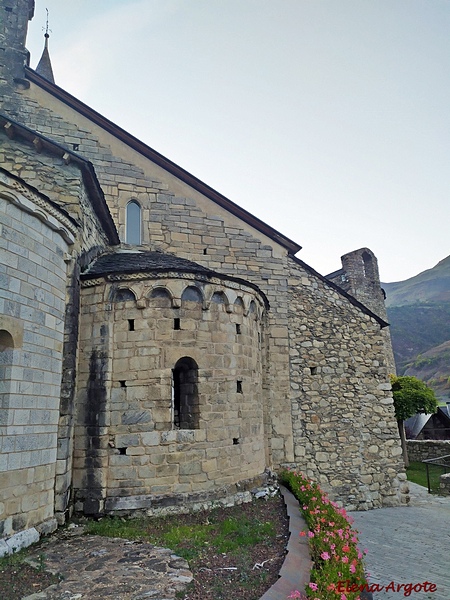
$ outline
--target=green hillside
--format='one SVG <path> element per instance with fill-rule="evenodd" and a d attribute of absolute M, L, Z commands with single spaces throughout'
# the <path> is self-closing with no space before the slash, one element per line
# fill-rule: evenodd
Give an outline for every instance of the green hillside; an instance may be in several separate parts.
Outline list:
<path fill-rule="evenodd" d="M 389 322 L 391 326 L 391 334 L 394 352 L 398 373 L 402 374 L 406 364 L 414 360 L 419 355 L 450 340 L 450 303 L 425 303 L 419 302 L 414 304 L 399 306 L 388 307 L 387 312 Z"/>
<path fill-rule="evenodd" d="M 386 302 L 388 318 L 391 325 L 391 334 L 398 375 L 413 375 L 425 381 L 433 388 L 440 399 L 449 400 L 450 393 L 450 256 L 439 262 L 434 268 L 425 271 L 405 281 L 386 284 L 382 284 L 387 294 Z"/>
<path fill-rule="evenodd" d="M 406 366 L 405 375 L 412 375 L 426 382 L 429 386 L 433 388 L 438 398 L 448 400 L 450 399 L 450 341 L 447 342 L 418 355 L 415 360 Z"/>
<path fill-rule="evenodd" d="M 405 281 L 390 283 L 383 283 L 382 286 L 386 293 L 386 305 L 388 308 L 392 306 L 400 306 L 422 302 L 450 303 L 450 255 L 431 269 L 429 269 Z"/>

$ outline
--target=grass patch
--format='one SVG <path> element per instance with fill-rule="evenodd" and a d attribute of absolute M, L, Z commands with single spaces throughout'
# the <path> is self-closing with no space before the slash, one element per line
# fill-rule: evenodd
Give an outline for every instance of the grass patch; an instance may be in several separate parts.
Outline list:
<path fill-rule="evenodd" d="M 159 546 L 168 547 L 176 554 L 186 559 L 195 579 L 179 597 L 187 600 L 258 600 L 277 579 L 284 558 L 288 534 L 288 523 L 283 500 L 278 496 L 273 498 L 256 500 L 251 503 L 227 508 L 220 507 L 209 511 L 155 518 L 132 519 L 116 517 L 107 517 L 86 523 L 86 533 L 144 541 Z"/>
<path fill-rule="evenodd" d="M 206 548 L 213 548 L 216 552 L 234 555 L 242 554 L 245 550 L 264 540 L 269 544 L 276 534 L 274 525 L 270 522 L 262 522 L 256 518 L 252 518 L 244 514 L 236 513 L 224 519 L 221 510 L 217 509 L 205 515 L 202 523 L 175 524 L 173 517 L 146 519 L 126 519 L 115 517 L 104 518 L 96 522 L 90 522 L 87 527 L 87 533 L 98 535 L 146 541 L 153 544 L 171 548 L 176 553 L 189 561 L 198 559 Z"/>
<path fill-rule="evenodd" d="M 424 463 L 416 461 L 412 461 L 406 471 L 408 480 L 427 488 L 428 487 L 427 478 L 426 466 Z M 449 468 L 431 464 L 428 464 L 430 480 L 431 493 L 438 493 L 440 489 L 440 476 L 445 473 L 448 472 Z"/>
<path fill-rule="evenodd" d="M 145 529 L 143 520 L 137 519 L 111 518 L 103 518 L 98 521 L 89 521 L 85 531 L 89 534 L 133 540 L 142 540 L 146 539 L 145 533 Z"/>

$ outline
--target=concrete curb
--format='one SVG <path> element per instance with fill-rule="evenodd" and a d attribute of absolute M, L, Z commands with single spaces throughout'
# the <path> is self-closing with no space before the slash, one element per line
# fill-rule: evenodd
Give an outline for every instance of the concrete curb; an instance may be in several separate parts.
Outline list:
<path fill-rule="evenodd" d="M 295 590 L 303 591 L 310 580 L 310 571 L 312 564 L 310 557 L 307 537 L 300 537 L 300 531 L 307 529 L 307 525 L 300 512 L 298 501 L 290 491 L 283 486 L 280 486 L 280 491 L 284 499 L 289 519 L 289 529 L 290 535 L 287 547 L 287 554 L 279 574 L 280 578 L 259 600 L 285 600 L 291 592 Z"/>

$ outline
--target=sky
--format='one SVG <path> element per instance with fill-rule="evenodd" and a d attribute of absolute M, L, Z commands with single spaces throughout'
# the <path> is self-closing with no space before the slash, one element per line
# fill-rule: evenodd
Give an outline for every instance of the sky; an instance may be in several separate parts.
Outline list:
<path fill-rule="evenodd" d="M 35 16 L 29 26 L 27 44 L 34 69 L 42 53 L 47 7 L 50 15 L 50 55 L 57 84 L 303 247 L 297 256 L 324 275 L 340 268 L 342 254 L 367 246 L 377 255 L 382 282 L 402 281 L 434 266 L 450 254 L 450 0 L 76 0 L 36 0 Z"/>

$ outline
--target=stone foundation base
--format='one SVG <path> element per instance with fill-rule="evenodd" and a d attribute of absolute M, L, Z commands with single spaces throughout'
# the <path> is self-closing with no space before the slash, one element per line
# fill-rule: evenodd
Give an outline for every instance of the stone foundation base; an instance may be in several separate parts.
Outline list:
<path fill-rule="evenodd" d="M 103 506 L 101 514 L 105 515 L 122 516 L 132 515 L 159 516 L 170 514 L 179 514 L 211 509 L 218 506 L 225 507 L 237 505 L 251 501 L 253 497 L 261 497 L 273 495 L 278 488 L 272 475 L 268 473 L 264 473 L 256 477 L 227 486 L 223 486 L 215 490 L 190 493 L 158 495 L 145 495 L 108 497 L 102 502 Z M 89 498 L 84 501 L 79 500 L 75 505 L 75 514 L 86 513 L 86 503 L 89 507 Z"/>
<path fill-rule="evenodd" d="M 22 549 L 27 547 L 34 543 L 38 542 L 42 534 L 43 535 L 47 535 L 56 530 L 57 526 L 56 519 L 51 519 L 34 527 L 18 532 L 6 539 L 0 540 L 0 558 L 17 552 Z"/>

